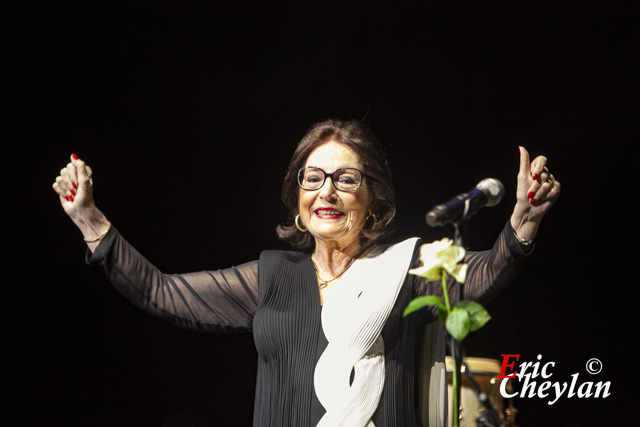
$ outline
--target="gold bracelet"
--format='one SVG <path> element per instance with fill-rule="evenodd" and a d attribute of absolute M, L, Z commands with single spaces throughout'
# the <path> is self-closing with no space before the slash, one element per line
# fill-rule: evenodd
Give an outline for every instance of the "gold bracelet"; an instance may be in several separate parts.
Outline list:
<path fill-rule="evenodd" d="M 100 235 L 96 238 L 92 240 L 87 240 L 85 237 L 84 241 L 87 243 L 94 243 L 101 240 L 108 232 L 109 231 L 111 227 L 111 223 L 110 222 L 106 230 Z"/>
<path fill-rule="evenodd" d="M 515 230 L 513 230 L 514 235 L 520 244 L 527 246 L 531 245 L 533 242 L 533 240 L 528 240 L 520 238 L 517 234 Z"/>

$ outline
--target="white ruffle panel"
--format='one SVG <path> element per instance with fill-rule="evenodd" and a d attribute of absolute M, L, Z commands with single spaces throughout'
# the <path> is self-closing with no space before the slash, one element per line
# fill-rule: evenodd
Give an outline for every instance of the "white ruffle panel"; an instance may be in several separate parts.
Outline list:
<path fill-rule="evenodd" d="M 340 280 L 339 284 L 325 294 L 321 318 L 323 330 L 328 341 L 328 345 L 316 365 L 314 377 L 315 391 L 326 412 L 318 424 L 319 427 L 358 426 L 373 427 L 372 417 L 379 403 L 384 384 L 385 374 L 384 346 L 381 331 L 394 305 L 409 268 L 417 239 L 412 238 L 390 247 L 382 253 L 379 248 L 370 250 L 366 255 L 356 261 Z"/>

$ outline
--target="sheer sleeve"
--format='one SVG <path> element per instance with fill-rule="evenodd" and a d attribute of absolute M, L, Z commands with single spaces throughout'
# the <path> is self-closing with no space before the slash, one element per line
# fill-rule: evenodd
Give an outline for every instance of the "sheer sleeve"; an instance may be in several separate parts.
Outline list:
<path fill-rule="evenodd" d="M 525 253 L 516 239 L 510 224 L 508 222 L 498 237 L 492 249 L 485 251 L 468 251 L 464 261 L 468 266 L 467 277 L 462 289 L 462 299 L 478 301 L 483 304 L 487 303 L 501 290 L 510 284 L 522 268 L 526 259 L 531 252 Z M 416 296 L 429 295 L 443 296 L 441 281 L 425 283 L 423 279 L 416 276 L 417 280 L 415 287 Z M 421 265 L 417 255 L 414 259 L 414 265 Z M 436 309 L 431 307 L 432 313 L 436 315 Z M 447 283 L 452 283 L 453 278 L 449 277 Z M 453 287 L 449 287 L 452 299 Z"/>
<path fill-rule="evenodd" d="M 119 292 L 135 305 L 151 314 L 186 328 L 216 332 L 232 331 L 242 329 L 251 331 L 253 317 L 257 309 L 258 279 L 258 261 L 249 262 L 239 266 L 215 271 L 206 271 L 184 274 L 164 274 L 144 257 L 123 238 L 113 226 L 92 255 L 88 250 L 87 264 L 102 266 L 108 279 Z"/>

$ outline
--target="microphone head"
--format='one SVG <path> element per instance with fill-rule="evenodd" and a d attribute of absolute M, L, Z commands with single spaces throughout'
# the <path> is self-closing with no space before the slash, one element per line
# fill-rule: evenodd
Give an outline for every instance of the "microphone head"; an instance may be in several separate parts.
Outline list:
<path fill-rule="evenodd" d="M 501 200 L 504 195 L 505 190 L 503 184 L 499 180 L 492 178 L 486 178 L 481 181 L 477 184 L 476 189 L 478 189 L 485 193 L 487 197 L 487 201 L 485 206 L 492 207 L 498 204 Z"/>
<path fill-rule="evenodd" d="M 447 223 L 447 216 L 445 211 L 442 205 L 437 205 L 439 206 L 434 207 L 431 211 L 426 214 L 425 219 L 427 223 L 430 227 L 442 226 Z"/>

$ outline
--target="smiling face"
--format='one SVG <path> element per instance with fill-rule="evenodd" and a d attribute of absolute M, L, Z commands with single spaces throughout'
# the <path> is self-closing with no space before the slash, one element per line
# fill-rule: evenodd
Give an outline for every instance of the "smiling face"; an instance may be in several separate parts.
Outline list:
<path fill-rule="evenodd" d="M 302 223 L 316 240 L 316 247 L 321 240 L 326 243 L 331 241 L 336 242 L 341 246 L 351 245 L 358 242 L 360 238 L 360 233 L 366 221 L 372 201 L 372 197 L 365 179 L 360 188 L 353 192 L 338 191 L 332 183 L 328 176 L 321 188 L 312 191 L 300 189 L 299 198 L 299 211 Z M 334 140 L 330 140 L 314 149 L 307 158 L 305 165 L 320 168 L 329 174 L 338 169 L 347 167 L 362 170 L 362 166 L 356 153 L 346 146 Z"/>

